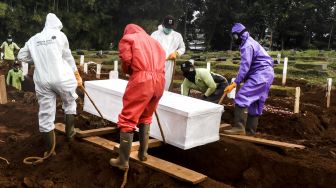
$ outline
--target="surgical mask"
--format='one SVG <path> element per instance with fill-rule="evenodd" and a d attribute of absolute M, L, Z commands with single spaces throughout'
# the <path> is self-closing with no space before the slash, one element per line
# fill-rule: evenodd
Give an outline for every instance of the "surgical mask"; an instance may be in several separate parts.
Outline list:
<path fill-rule="evenodd" d="M 194 83 L 195 83 L 195 79 L 196 73 L 195 69 L 192 67 L 190 67 L 190 69 L 186 71 L 183 72 L 183 76 L 185 77 L 190 81 Z"/>
<path fill-rule="evenodd" d="M 7 42 L 11 43 L 12 41 L 12 39 L 7 39 Z"/>
<path fill-rule="evenodd" d="M 167 35 L 171 33 L 173 29 L 171 29 L 163 27 L 163 32 Z"/>

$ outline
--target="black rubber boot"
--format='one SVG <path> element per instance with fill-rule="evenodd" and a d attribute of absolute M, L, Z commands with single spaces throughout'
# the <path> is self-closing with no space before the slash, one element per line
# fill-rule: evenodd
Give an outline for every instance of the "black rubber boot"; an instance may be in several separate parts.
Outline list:
<path fill-rule="evenodd" d="M 129 160 L 131 149 L 133 138 L 133 132 L 131 133 L 122 133 L 121 131 L 120 136 L 120 143 L 119 154 L 118 158 L 114 159 L 110 159 L 110 165 L 117 167 L 121 170 L 125 170 L 124 171 L 129 168 Z"/>
<path fill-rule="evenodd" d="M 247 116 L 245 112 L 246 110 L 246 108 L 239 107 L 237 104 L 234 109 L 234 125 L 231 129 L 227 130 L 224 130 L 225 135 L 226 134 L 237 135 L 245 135 L 245 127 Z"/>
<path fill-rule="evenodd" d="M 147 155 L 148 145 L 149 135 L 150 125 L 148 124 L 140 124 L 139 127 L 139 139 L 140 145 L 138 154 L 138 158 L 142 161 L 146 161 L 147 159 Z"/>
<path fill-rule="evenodd" d="M 54 143 L 56 145 L 55 139 L 56 141 L 54 130 L 53 130 L 49 132 L 43 132 L 42 135 L 43 139 L 45 143 L 46 151 L 44 154 L 45 157 L 48 153 L 49 155 L 49 153 L 53 147 Z M 56 155 L 55 151 L 53 151 L 53 155 Z"/>
<path fill-rule="evenodd" d="M 74 127 L 74 120 L 75 118 L 73 114 L 66 114 L 65 117 L 65 128 L 66 136 L 68 141 L 72 141 L 74 136 L 75 136 L 76 133 Z"/>
<path fill-rule="evenodd" d="M 254 116 L 248 115 L 247 120 L 246 126 L 245 131 L 246 129 L 246 134 L 250 136 L 254 136 L 256 133 L 256 131 L 257 129 L 259 116 Z"/>

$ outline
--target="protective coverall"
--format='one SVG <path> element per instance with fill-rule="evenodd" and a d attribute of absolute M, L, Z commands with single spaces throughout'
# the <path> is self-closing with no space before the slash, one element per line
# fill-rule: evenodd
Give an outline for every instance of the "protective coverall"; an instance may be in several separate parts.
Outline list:
<path fill-rule="evenodd" d="M 222 95 L 225 87 L 228 85 L 226 79 L 220 75 L 216 76 L 221 77 L 224 79 L 219 82 L 218 83 L 214 80 L 212 75 L 217 75 L 214 73 L 210 73 L 209 69 L 201 68 L 196 68 L 195 83 L 192 82 L 185 78 L 182 84 L 183 86 L 183 95 L 188 96 L 189 94 L 190 89 L 194 89 L 203 93 L 206 98 L 204 99 L 212 102 L 216 102 Z"/>
<path fill-rule="evenodd" d="M 49 13 L 47 16 L 44 29 L 29 39 L 23 48 L 19 51 L 18 58 L 20 61 L 29 62 L 33 62 L 35 66 L 34 79 L 36 95 L 39 103 L 39 129 L 41 133 L 53 131 L 54 127 L 54 123 L 56 110 L 56 95 L 59 95 L 63 103 L 62 107 L 65 114 L 76 114 L 76 100 L 78 96 L 76 95 L 77 82 L 74 74 L 77 70 L 75 62 L 70 50 L 68 40 L 65 34 L 61 30 L 63 26 L 60 20 L 56 16 L 55 14 Z"/>
<path fill-rule="evenodd" d="M 238 85 L 243 81 L 245 81 L 243 85 L 239 90 L 236 96 L 235 100 L 235 104 L 241 107 L 248 108 L 248 114 L 254 116 L 260 116 L 262 113 L 263 107 L 268 96 L 268 93 L 274 77 L 273 60 L 259 43 L 255 41 L 252 37 L 250 37 L 248 32 L 244 32 L 242 35 L 242 42 L 240 46 L 241 62 L 238 74 L 234 82 Z M 232 28 L 232 32 L 240 32 L 246 28 L 242 24 L 237 24 Z"/>
<path fill-rule="evenodd" d="M 158 25 L 158 30 L 152 33 L 151 36 L 152 37 L 160 43 L 165 52 L 165 58 L 167 59 L 171 53 L 177 51 L 180 57 L 182 55 L 185 53 L 185 45 L 181 34 L 175 31 L 173 31 L 167 35 L 163 32 L 163 28 L 161 24 L 159 27 Z M 172 60 L 167 60 L 165 63 L 165 79 L 166 81 L 165 86 L 165 90 L 168 90 L 170 86 L 172 79 L 174 71 L 174 61 Z"/>
<path fill-rule="evenodd" d="M 129 81 L 123 97 L 123 107 L 122 111 L 119 115 L 118 122 L 118 126 L 121 130 L 121 132 L 129 132 L 134 131 L 137 124 L 150 124 L 152 120 L 152 115 L 155 110 L 162 95 L 163 95 L 165 80 L 164 64 L 166 56 L 164 51 L 159 43 L 153 39 L 140 27 L 134 24 L 130 24 L 126 26 L 122 39 L 119 44 L 119 56 L 122 62 L 122 68 L 124 72 L 130 75 Z"/>
<path fill-rule="evenodd" d="M 20 49 L 17 45 L 16 43 L 12 42 L 10 44 L 6 41 L 4 42 L 3 42 L 0 48 L 3 49 L 4 49 L 4 60 L 8 60 L 13 61 L 15 60 L 14 51 L 15 49 L 18 50 Z"/>
<path fill-rule="evenodd" d="M 21 82 L 24 81 L 24 78 L 22 70 L 17 70 L 11 69 L 8 73 L 6 81 L 8 86 L 9 85 L 10 85 L 19 90 L 21 90 Z"/>

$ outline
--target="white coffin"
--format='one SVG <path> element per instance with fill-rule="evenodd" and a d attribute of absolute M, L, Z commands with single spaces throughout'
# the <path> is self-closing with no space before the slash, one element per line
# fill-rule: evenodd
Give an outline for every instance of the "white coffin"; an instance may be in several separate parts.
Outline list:
<path fill-rule="evenodd" d="M 165 91 L 159 103 L 157 110 L 165 137 L 167 143 L 182 149 L 187 149 L 213 142 L 219 140 L 219 129 L 222 112 L 224 111 L 223 106 L 170 92 Z M 118 115 L 122 109 L 122 98 L 128 81 L 118 79 L 109 80 L 85 81 L 85 87 L 90 96 L 96 104 L 105 119 L 116 123 L 118 119 Z M 153 120 L 150 131 L 150 136 L 160 140 L 162 140 L 161 134 L 154 113 L 153 115 Z M 84 111 L 99 116 L 99 114 L 86 96 L 85 95 L 84 104 Z"/>

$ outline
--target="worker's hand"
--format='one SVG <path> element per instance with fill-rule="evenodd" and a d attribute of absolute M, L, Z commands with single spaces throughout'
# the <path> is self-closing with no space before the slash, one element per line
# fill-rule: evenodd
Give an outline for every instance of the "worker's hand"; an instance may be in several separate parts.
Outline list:
<path fill-rule="evenodd" d="M 78 71 L 75 71 L 74 74 L 76 78 L 77 82 L 77 86 L 80 87 L 82 86 L 83 82 L 81 77 Z"/>
<path fill-rule="evenodd" d="M 169 56 L 168 59 L 169 60 L 176 60 L 176 59 L 179 55 L 177 51 L 172 52 Z"/>
<path fill-rule="evenodd" d="M 226 93 L 230 93 L 235 87 L 236 89 L 237 84 L 234 82 L 233 82 L 228 86 L 226 87 L 224 91 Z"/>

